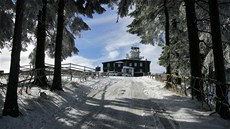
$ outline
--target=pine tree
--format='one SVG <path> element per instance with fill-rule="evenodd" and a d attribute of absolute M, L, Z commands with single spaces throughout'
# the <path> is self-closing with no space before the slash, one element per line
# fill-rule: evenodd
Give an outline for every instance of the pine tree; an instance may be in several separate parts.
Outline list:
<path fill-rule="evenodd" d="M 169 18 L 169 14 L 167 4 L 168 1 L 166 0 L 164 0 L 164 5 L 163 3 L 164 7 L 165 21 L 165 40 L 166 44 L 165 42 L 166 46 L 168 46 L 170 49 L 170 36 L 169 34 L 170 30 L 169 26 L 170 28 L 169 23 L 170 25 L 169 21 L 170 23 Z M 171 71 L 170 56 L 170 50 L 167 55 L 167 59 L 169 63 L 168 64 L 166 68 L 167 80 L 166 84 L 166 88 L 170 88 L 171 86 L 171 79 L 172 81 L 171 76 Z"/>
<path fill-rule="evenodd" d="M 192 95 L 195 95 L 197 99 L 197 100 L 202 101 L 204 96 L 203 95 L 203 87 L 202 80 L 199 80 L 202 78 L 201 69 L 201 60 L 200 56 L 199 43 L 198 30 L 196 21 L 197 21 L 196 17 L 195 6 L 195 0 L 185 0 L 186 13 L 187 23 L 188 32 L 189 44 L 190 59 L 191 67 L 191 74 L 192 78 L 191 79 Z"/>
<path fill-rule="evenodd" d="M 3 113 L 4 116 L 9 115 L 13 117 L 18 117 L 20 113 L 19 114 L 19 109 L 17 101 L 17 95 L 18 79 L 19 71 L 20 63 L 19 65 L 20 59 L 21 45 L 21 41 L 22 27 L 24 15 L 24 0 L 17 0 L 16 5 L 16 15 L 14 32 L 13 41 L 13 46 L 11 56 L 11 63 L 10 68 L 9 81 L 7 85 L 7 90 L 5 102 L 4 106 Z"/>
<path fill-rule="evenodd" d="M 225 119 L 229 119 L 230 117 L 229 105 L 228 98 L 228 88 L 226 84 L 226 79 L 224 61 L 223 52 L 221 35 L 220 26 L 219 12 L 217 0 L 209 0 L 209 9 L 211 25 L 212 42 L 213 46 L 212 45 L 214 57 L 215 76 L 216 81 L 217 79 L 216 88 L 216 93 L 217 97 L 216 106 L 216 111 L 221 117 Z"/>
<path fill-rule="evenodd" d="M 59 0 L 58 7 L 58 15 L 57 32 L 56 38 L 55 53 L 55 60 L 54 75 L 53 82 L 51 87 L 51 91 L 56 90 L 63 90 L 62 86 L 61 69 L 61 65 L 62 49 L 63 32 L 64 26 L 64 9 L 65 1 L 63 0 Z"/>
<path fill-rule="evenodd" d="M 49 86 L 47 82 L 47 79 L 45 71 L 45 50 L 46 32 L 46 20 L 47 0 L 43 0 L 43 3 L 42 10 L 39 10 L 38 16 L 37 33 L 37 44 L 35 50 L 36 48 L 35 57 L 35 70 L 34 84 L 35 84 L 43 88 L 47 88 Z"/>

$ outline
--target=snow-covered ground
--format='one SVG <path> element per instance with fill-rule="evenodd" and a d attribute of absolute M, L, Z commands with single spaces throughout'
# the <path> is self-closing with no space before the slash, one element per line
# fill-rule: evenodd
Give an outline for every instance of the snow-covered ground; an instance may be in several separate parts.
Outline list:
<path fill-rule="evenodd" d="M 216 114 L 209 116 L 213 111 L 206 111 L 201 104 L 187 97 L 181 96 L 163 88 L 164 84 L 148 77 L 102 77 L 95 79 L 91 79 L 84 82 L 80 82 L 77 80 L 63 82 L 64 91 L 52 92 L 48 90 L 42 90 L 36 87 L 32 87 L 27 95 L 24 91 L 18 95 L 18 101 L 20 110 L 23 115 L 17 118 L 14 118 L 6 116 L 0 116 L 0 128 L 3 129 L 230 129 L 230 122 L 222 119 Z M 0 88 L 0 107 L 3 108 L 4 103 L 5 91 Z"/>

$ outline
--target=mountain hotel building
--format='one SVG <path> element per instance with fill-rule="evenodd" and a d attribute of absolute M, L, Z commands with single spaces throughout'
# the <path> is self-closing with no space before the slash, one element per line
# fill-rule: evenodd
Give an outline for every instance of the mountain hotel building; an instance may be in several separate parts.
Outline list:
<path fill-rule="evenodd" d="M 105 62 L 101 63 L 103 64 L 103 72 L 111 72 L 111 71 L 119 73 L 128 74 L 132 76 L 140 76 L 147 75 L 150 71 L 150 65 L 151 61 L 146 60 L 148 59 L 143 60 L 143 57 L 139 57 L 140 53 L 139 47 L 131 47 L 130 55 L 129 57 L 128 53 L 126 59 L 117 60 Z"/>

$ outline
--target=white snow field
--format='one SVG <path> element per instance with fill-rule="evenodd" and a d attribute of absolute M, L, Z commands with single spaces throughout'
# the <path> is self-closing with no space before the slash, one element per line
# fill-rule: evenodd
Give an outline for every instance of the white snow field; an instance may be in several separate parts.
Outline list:
<path fill-rule="evenodd" d="M 216 114 L 209 116 L 213 111 L 208 111 L 202 108 L 202 105 L 198 102 L 187 97 L 181 96 L 168 90 L 164 89 L 164 84 L 148 77 L 101 77 L 96 79 L 91 79 L 84 82 L 74 81 L 67 81 L 63 82 L 64 92 L 60 91 L 54 92 L 47 90 L 42 90 L 36 87 L 32 87 L 29 92 L 31 94 L 26 94 L 24 91 L 18 95 L 18 102 L 22 116 L 15 118 L 7 116 L 0 116 L 0 129 L 230 129 L 230 121 L 224 120 L 222 119 Z M 0 89 L 0 105 L 3 110 L 5 92 L 4 90 Z"/>

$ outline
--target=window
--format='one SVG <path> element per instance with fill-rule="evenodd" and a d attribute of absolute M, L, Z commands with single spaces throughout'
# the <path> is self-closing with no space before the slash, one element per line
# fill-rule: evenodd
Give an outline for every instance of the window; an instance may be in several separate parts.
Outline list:
<path fill-rule="evenodd" d="M 110 63 L 107 63 L 107 67 L 110 67 Z"/>
<path fill-rule="evenodd" d="M 137 67 L 137 63 L 134 63 L 134 66 Z"/>
<path fill-rule="evenodd" d="M 132 63 L 129 63 L 129 66 L 132 67 Z"/>
<path fill-rule="evenodd" d="M 118 64 L 118 67 L 121 67 L 121 64 Z"/>
<path fill-rule="evenodd" d="M 141 61 L 140 66 L 141 68 L 143 65 Z"/>

